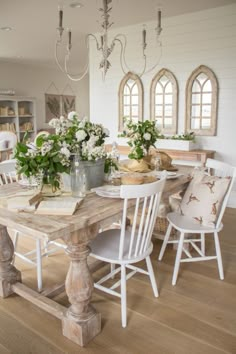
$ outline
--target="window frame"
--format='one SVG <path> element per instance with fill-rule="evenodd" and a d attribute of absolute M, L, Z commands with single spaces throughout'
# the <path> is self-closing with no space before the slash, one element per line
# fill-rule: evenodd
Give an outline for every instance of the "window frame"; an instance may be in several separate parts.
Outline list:
<path fill-rule="evenodd" d="M 185 99 L 186 99 L 185 106 L 185 127 L 186 131 L 191 131 L 200 136 L 215 136 L 217 131 L 217 119 L 218 97 L 218 82 L 216 77 L 213 71 L 208 67 L 204 65 L 201 65 L 193 71 L 188 79 L 186 84 Z M 202 73 L 206 75 L 211 82 L 212 87 L 211 114 L 209 118 L 211 120 L 210 129 L 195 129 L 191 128 L 192 110 L 192 96 L 193 92 L 192 89 L 195 81 L 198 76 Z M 200 101 L 201 113 L 202 111 L 202 99 Z M 200 114 L 200 123 L 202 119 L 202 114 Z M 200 92 L 202 97 L 202 89 Z"/>
<path fill-rule="evenodd" d="M 128 72 L 123 78 L 119 86 L 118 96 L 119 104 L 119 122 L 118 129 L 121 133 L 124 129 L 123 119 L 124 115 L 123 113 L 124 111 L 124 90 L 125 86 L 129 79 L 134 80 L 137 85 L 138 89 L 138 120 L 141 121 L 143 120 L 143 100 L 144 94 L 143 85 L 141 80 L 139 76 L 131 72 Z"/>
<path fill-rule="evenodd" d="M 155 122 L 155 114 L 156 96 L 155 98 L 156 88 L 157 84 L 161 78 L 161 77 L 165 75 L 170 81 L 172 85 L 173 90 L 172 95 L 173 98 L 172 103 L 172 115 L 173 123 L 171 128 L 163 128 L 161 131 L 162 134 L 173 134 L 173 135 L 177 133 L 178 119 L 178 94 L 179 96 L 178 88 L 178 84 L 176 79 L 173 73 L 169 70 L 165 68 L 163 68 L 156 74 L 152 80 L 150 90 L 150 107 L 151 117 L 150 117 L 152 121 L 154 120 Z"/>

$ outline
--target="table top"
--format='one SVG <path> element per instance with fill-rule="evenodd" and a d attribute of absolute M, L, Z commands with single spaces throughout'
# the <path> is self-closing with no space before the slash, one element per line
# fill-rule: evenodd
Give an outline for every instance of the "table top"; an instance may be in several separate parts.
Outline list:
<path fill-rule="evenodd" d="M 123 207 L 123 200 L 118 198 L 106 198 L 98 196 L 94 193 L 90 193 L 86 197 L 83 202 L 73 215 L 68 216 L 54 215 L 37 215 L 31 212 L 16 212 L 9 210 L 3 204 L 0 209 L 0 224 L 17 230 L 35 238 L 47 240 L 54 240 L 58 238 L 68 237 L 71 233 L 80 232 L 85 229 L 94 224 L 100 223 L 102 225 L 103 222 L 112 218 L 122 213 Z M 182 175 L 177 178 L 172 180 L 167 180 L 163 194 L 164 193 L 171 194 L 171 192 L 175 193 L 176 188 L 180 188 L 187 184 L 190 178 L 186 175 Z M 5 198 L 13 195 L 22 190 L 22 187 L 16 183 L 8 184 L 9 185 L 0 186 L 0 198 Z"/>

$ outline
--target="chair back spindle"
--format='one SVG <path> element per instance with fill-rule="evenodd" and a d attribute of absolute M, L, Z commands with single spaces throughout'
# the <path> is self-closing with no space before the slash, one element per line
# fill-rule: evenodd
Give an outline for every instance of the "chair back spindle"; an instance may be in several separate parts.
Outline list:
<path fill-rule="evenodd" d="M 120 197 L 124 199 L 123 213 L 120 237 L 119 252 L 119 259 L 122 260 L 124 256 L 128 257 L 128 259 L 137 258 L 144 254 L 149 249 L 151 241 L 152 234 L 154 227 L 162 192 L 165 184 L 165 177 L 161 180 L 150 184 L 140 185 L 122 185 L 121 188 Z M 124 254 L 124 243 L 127 242 L 126 226 L 129 204 L 129 199 L 133 199 L 137 199 L 131 216 L 132 220 L 132 224 L 130 233 L 128 249 L 128 256 Z"/>
<path fill-rule="evenodd" d="M 7 184 L 15 182 L 18 178 L 16 171 L 16 162 L 13 158 L 12 160 L 8 160 L 1 162 L 0 163 L 0 185 Z"/>

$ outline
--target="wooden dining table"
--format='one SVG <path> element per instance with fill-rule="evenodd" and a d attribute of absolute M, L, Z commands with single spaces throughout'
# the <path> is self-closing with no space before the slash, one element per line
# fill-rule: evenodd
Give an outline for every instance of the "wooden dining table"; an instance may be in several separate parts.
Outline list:
<path fill-rule="evenodd" d="M 96 336 L 101 330 L 101 314 L 97 312 L 91 303 L 91 298 L 93 290 L 93 279 L 87 262 L 87 258 L 90 252 L 89 242 L 96 237 L 100 229 L 106 227 L 119 219 L 123 210 L 123 201 L 119 198 L 106 198 L 96 195 L 96 193 L 89 193 L 75 214 L 70 216 L 61 216 L 37 215 L 31 212 L 15 212 L 7 209 L 3 204 L 0 208 L 0 296 L 4 299 L 14 293 L 26 299 L 35 305 L 53 315 L 62 321 L 62 329 L 63 335 L 79 345 L 84 346 Z M 12 263 L 14 252 L 13 244 L 8 232 L 7 228 L 14 229 L 34 239 L 39 239 L 43 241 L 53 241 L 61 238 L 67 245 L 66 253 L 70 258 L 70 263 L 65 283 L 65 290 L 70 304 L 69 308 L 63 306 L 57 303 L 43 293 L 39 293 L 22 283 L 21 273 Z M 188 184 L 189 178 L 187 175 L 182 175 L 175 179 L 166 181 L 165 189 L 162 197 L 167 201 L 167 196 L 183 189 Z M 0 198 L 6 198 L 15 194 L 23 188 L 16 183 L 5 185 L 0 187 Z M 130 206 L 132 208 L 134 201 L 130 200 Z"/>

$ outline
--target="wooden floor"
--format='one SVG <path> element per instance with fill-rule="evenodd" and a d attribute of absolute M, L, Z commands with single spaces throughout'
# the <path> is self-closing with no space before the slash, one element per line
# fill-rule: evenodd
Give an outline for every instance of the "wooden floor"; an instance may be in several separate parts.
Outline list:
<path fill-rule="evenodd" d="M 225 274 L 225 281 L 219 280 L 216 261 L 182 264 L 178 281 L 174 288 L 171 284 L 171 280 L 175 255 L 174 249 L 168 248 L 161 263 L 156 260 L 161 246 L 161 241 L 154 240 L 154 250 L 152 257 L 160 294 L 158 299 L 154 298 L 148 279 L 143 275 L 137 275 L 128 281 L 128 328 L 122 329 L 120 321 L 120 305 L 118 299 L 95 291 L 93 297 L 93 304 L 102 314 L 102 332 L 85 349 L 74 344 L 62 335 L 60 321 L 21 298 L 14 295 L 6 299 L 0 299 L 0 354 L 10 353 L 17 354 L 40 354 L 85 353 L 90 354 L 94 353 L 109 354 L 115 353 L 130 354 L 167 354 L 171 353 L 178 354 L 201 354 L 236 353 L 236 222 L 236 209 L 227 209 L 224 219 L 224 228 L 220 236 Z M 63 281 L 68 267 L 68 259 L 63 253 L 52 255 L 43 261 L 44 281 L 45 286 L 58 281 Z M 29 266 L 21 263 L 16 264 L 22 270 L 23 280 L 32 287 L 36 287 L 35 270 Z M 57 297 L 57 301 L 63 304 L 67 303 L 67 296 L 63 293 Z M 213 250 L 213 243 L 211 239 L 207 243 L 207 250 Z M 95 278 L 106 269 L 103 268 L 94 274 Z M 24 237 L 24 248 L 31 244 Z"/>

